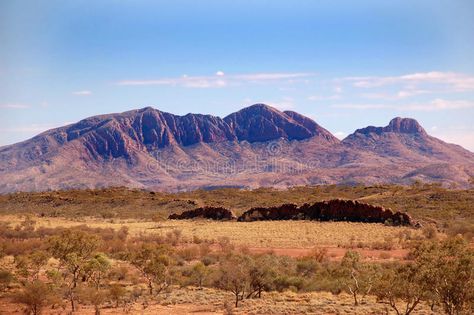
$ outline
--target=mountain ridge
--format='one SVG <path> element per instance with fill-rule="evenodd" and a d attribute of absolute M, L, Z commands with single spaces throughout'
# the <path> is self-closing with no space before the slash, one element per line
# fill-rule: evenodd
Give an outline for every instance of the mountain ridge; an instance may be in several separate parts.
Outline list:
<path fill-rule="evenodd" d="M 264 104 L 255 104 L 221 118 L 217 116 L 197 114 L 175 115 L 149 107 L 118 113 L 88 117 L 76 123 L 46 131 L 28 140 L 16 144 L 0 147 L 0 193 L 27 190 L 43 190 L 82 187 L 90 188 L 120 185 L 160 190 L 182 190 L 223 185 L 246 187 L 272 186 L 281 187 L 330 183 L 398 183 L 405 184 L 418 180 L 441 182 L 448 184 L 466 185 L 474 174 L 474 154 L 456 145 L 446 143 L 427 134 L 415 119 L 395 117 L 384 127 L 371 126 L 357 130 L 341 141 L 312 119 L 293 111 L 281 111 Z M 235 170 L 229 175 L 221 167 L 229 166 Z"/>

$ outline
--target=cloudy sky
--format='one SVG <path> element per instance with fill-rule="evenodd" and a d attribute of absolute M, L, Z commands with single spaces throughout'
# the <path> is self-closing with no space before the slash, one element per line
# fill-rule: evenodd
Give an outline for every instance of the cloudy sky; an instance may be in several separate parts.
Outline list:
<path fill-rule="evenodd" d="M 473 0 L 345 1 L 332 0 L 312 1 L 181 1 L 106 0 L 98 1 L 29 1 L 1 0 L 0 5 L 0 146 L 24 140 L 42 131 L 94 115 L 150 106 L 176 114 L 205 113 L 222 116 L 254 103 L 263 102 L 281 109 L 291 109 L 309 116 L 341 138 L 359 128 L 369 125 L 384 126 L 393 116 L 412 117 L 418 120 L 430 134 L 461 145 L 474 151 L 474 4 Z"/>

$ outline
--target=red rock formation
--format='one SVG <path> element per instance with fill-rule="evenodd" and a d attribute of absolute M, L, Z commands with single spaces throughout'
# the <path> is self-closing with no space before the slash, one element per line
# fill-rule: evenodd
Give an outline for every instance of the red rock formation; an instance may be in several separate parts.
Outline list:
<path fill-rule="evenodd" d="M 399 212 L 394 212 L 390 209 L 386 209 L 382 207 L 361 203 L 357 201 L 336 199 L 336 200 L 317 202 L 311 205 L 305 204 L 299 207 L 293 204 L 285 204 L 279 207 L 261 208 L 253 208 L 245 212 L 237 219 L 240 221 L 278 220 L 309 220 L 332 221 L 367 222 L 368 223 L 381 223 L 390 222 L 395 225 L 413 225 L 413 221 L 408 214 Z"/>
<path fill-rule="evenodd" d="M 203 219 L 222 220 L 231 220 L 236 219 L 235 215 L 229 210 L 221 207 L 203 207 L 192 210 L 186 211 L 180 214 L 171 214 L 167 219 L 192 219 L 199 218 Z"/>

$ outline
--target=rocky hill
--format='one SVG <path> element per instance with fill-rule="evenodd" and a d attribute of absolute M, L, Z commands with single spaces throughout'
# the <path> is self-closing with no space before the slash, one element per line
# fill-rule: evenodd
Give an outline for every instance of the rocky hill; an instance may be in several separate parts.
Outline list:
<path fill-rule="evenodd" d="M 474 174 L 474 154 L 457 145 L 449 144 L 428 135 L 415 119 L 395 118 L 385 127 L 368 127 L 359 129 L 341 142 L 312 119 L 291 111 L 282 112 L 263 104 L 256 104 L 222 118 L 210 115 L 192 114 L 178 116 L 149 107 L 128 112 L 90 117 L 73 124 L 47 131 L 29 140 L 0 148 L 0 193 L 71 188 L 90 188 L 114 186 L 123 186 L 162 190 L 187 190 L 196 188 L 273 186 L 278 187 L 332 183 L 380 183 L 384 182 L 408 184 L 416 180 L 465 185 Z"/>

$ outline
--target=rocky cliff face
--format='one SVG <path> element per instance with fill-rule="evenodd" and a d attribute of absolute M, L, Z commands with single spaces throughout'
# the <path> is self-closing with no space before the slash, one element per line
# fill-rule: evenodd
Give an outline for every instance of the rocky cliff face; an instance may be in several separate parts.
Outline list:
<path fill-rule="evenodd" d="M 290 140 L 302 140 L 321 135 L 323 139 L 335 143 L 339 141 L 326 130 L 310 119 L 294 112 L 282 112 L 263 104 L 256 104 L 225 117 L 224 120 L 235 132 L 236 137 L 240 141 L 245 140 L 251 142 L 263 142 L 282 138 Z"/>
<path fill-rule="evenodd" d="M 284 113 L 263 104 L 256 104 L 223 118 L 209 115 L 193 114 L 179 116 L 157 110 L 150 107 L 118 114 L 114 114 L 91 117 L 72 125 L 51 130 L 32 139 L 33 146 L 23 148 L 26 155 L 30 155 L 34 159 L 46 154 L 53 149 L 73 141 L 80 141 L 92 158 L 112 159 L 121 157 L 130 158 L 134 150 L 145 150 L 149 152 L 169 146 L 174 145 L 186 147 L 200 143 L 214 143 L 230 141 L 264 142 L 282 138 L 289 140 L 302 140 L 321 135 L 321 140 L 336 143 L 340 141 L 326 130 L 310 119 L 292 112 Z"/>
<path fill-rule="evenodd" d="M 150 107 L 121 113 L 96 116 L 82 120 L 77 123 L 47 131 L 29 140 L 0 148 L 0 193 L 20 191 L 117 186 L 135 187 L 162 190 L 183 190 L 213 187 L 247 187 L 272 186 L 283 188 L 295 185 L 375 183 L 390 183 L 409 184 L 416 180 L 467 185 L 474 174 L 474 154 L 456 145 L 446 143 L 431 136 L 413 119 L 395 118 L 385 127 L 369 127 L 361 129 L 341 141 L 311 119 L 292 111 L 282 112 L 263 104 L 256 104 L 222 118 L 210 115 L 192 114 L 180 116 L 160 111 Z"/>

